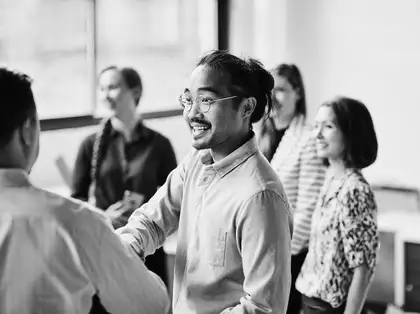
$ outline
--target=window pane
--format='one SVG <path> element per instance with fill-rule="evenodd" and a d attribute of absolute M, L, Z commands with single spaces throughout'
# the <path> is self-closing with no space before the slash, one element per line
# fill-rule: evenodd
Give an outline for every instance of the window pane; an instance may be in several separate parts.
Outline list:
<path fill-rule="evenodd" d="M 88 25 L 92 18 L 90 1 L 77 0 L 0 0 L 0 59 L 1 65 L 20 70 L 30 75 L 34 80 L 33 87 L 41 119 L 48 118 L 91 114 L 93 110 L 91 81 L 89 72 L 91 67 L 89 63 L 88 52 L 90 37 L 88 33 Z"/>
<path fill-rule="evenodd" d="M 178 108 L 177 97 L 182 91 L 187 77 L 199 56 L 203 51 L 216 48 L 217 42 L 217 21 L 216 17 L 217 7 L 217 1 L 199 0 L 98 0 L 97 5 L 97 67 L 98 71 L 111 64 L 134 67 L 142 77 L 144 89 L 140 105 L 140 111 L 155 111 Z M 101 106 L 97 106 L 100 112 Z"/>

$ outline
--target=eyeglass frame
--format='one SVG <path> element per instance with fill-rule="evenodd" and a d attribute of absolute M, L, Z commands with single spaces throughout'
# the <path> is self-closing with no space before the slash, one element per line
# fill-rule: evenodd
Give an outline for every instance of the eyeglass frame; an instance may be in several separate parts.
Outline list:
<path fill-rule="evenodd" d="M 199 97 L 206 98 L 205 96 L 200 96 L 202 95 L 197 96 L 194 100 L 191 96 L 192 102 L 190 105 L 184 105 L 182 98 L 185 94 L 185 93 L 178 96 L 178 100 L 182 108 L 188 112 L 190 112 L 192 109 L 193 104 L 195 103 L 197 104 L 200 111 L 200 112 L 205 113 L 209 112 L 212 104 L 216 102 L 225 100 L 232 99 L 238 97 L 240 97 L 236 95 L 217 99 L 210 99 L 208 105 L 208 109 L 206 110 L 202 110 L 201 108 L 202 104 L 202 100 L 199 102 L 197 102 L 197 101 Z"/>

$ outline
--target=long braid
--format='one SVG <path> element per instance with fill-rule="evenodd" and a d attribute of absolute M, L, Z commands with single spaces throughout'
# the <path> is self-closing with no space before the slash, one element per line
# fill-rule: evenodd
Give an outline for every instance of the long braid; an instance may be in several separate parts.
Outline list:
<path fill-rule="evenodd" d="M 89 190 L 89 202 L 95 206 L 96 206 L 96 191 L 97 183 L 99 176 L 99 168 L 102 161 L 105 155 L 106 149 L 105 149 L 109 141 L 109 136 L 111 128 L 111 123 L 110 119 L 107 119 L 102 122 L 98 131 L 96 134 L 95 139 L 93 145 L 90 176 L 91 176 L 91 184 Z"/>

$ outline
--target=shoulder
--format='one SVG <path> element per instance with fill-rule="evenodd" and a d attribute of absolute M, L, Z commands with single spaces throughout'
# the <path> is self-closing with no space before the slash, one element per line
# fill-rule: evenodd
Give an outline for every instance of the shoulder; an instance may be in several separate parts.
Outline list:
<path fill-rule="evenodd" d="M 343 186 L 342 191 L 340 194 L 340 202 L 347 208 L 351 211 L 359 211 L 364 209 L 369 210 L 376 211 L 377 207 L 375 197 L 372 189 L 370 185 L 363 176 L 360 171 L 352 171 L 349 175 Z"/>
<path fill-rule="evenodd" d="M 169 138 L 168 138 L 159 132 L 150 128 L 145 125 L 143 125 L 144 131 L 147 137 L 152 139 L 158 146 L 164 149 L 169 147 L 172 148 L 171 142 L 170 142 Z"/>
<path fill-rule="evenodd" d="M 243 191 L 246 191 L 245 195 L 276 195 L 282 199 L 286 200 L 284 188 L 279 176 L 267 160 L 263 156 L 261 152 L 257 152 L 246 161 L 237 177 L 239 182 L 237 186 Z"/>
<path fill-rule="evenodd" d="M 110 222 L 103 212 L 87 203 L 70 197 L 66 197 L 49 192 L 46 192 L 46 195 L 45 199 L 47 208 L 49 208 L 50 214 L 57 219 L 69 233 L 78 242 L 83 242 L 93 240 L 100 242 L 104 228 L 110 228 L 111 224 Z"/>
<path fill-rule="evenodd" d="M 91 150 L 96 137 L 96 132 L 95 132 L 86 136 L 82 141 L 80 145 L 80 149 Z"/>

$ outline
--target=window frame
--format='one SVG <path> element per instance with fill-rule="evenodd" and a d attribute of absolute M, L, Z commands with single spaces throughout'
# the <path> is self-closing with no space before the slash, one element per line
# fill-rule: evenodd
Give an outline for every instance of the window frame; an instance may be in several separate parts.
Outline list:
<path fill-rule="evenodd" d="M 88 44 L 87 48 L 88 64 L 90 65 L 89 76 L 91 95 L 90 95 L 92 107 L 92 114 L 88 115 L 78 115 L 65 117 L 51 118 L 46 118 L 40 119 L 41 131 L 50 131 L 67 129 L 85 127 L 96 125 L 101 121 L 101 117 L 95 116 L 96 91 L 97 51 L 97 0 L 90 0 L 89 12 L 89 25 L 87 29 Z M 217 3 L 217 49 L 228 50 L 229 27 L 229 10 L 230 0 L 215 0 Z M 141 117 L 146 120 L 149 119 L 156 119 L 181 116 L 183 111 L 182 109 L 175 108 L 164 110 L 141 112 Z"/>

